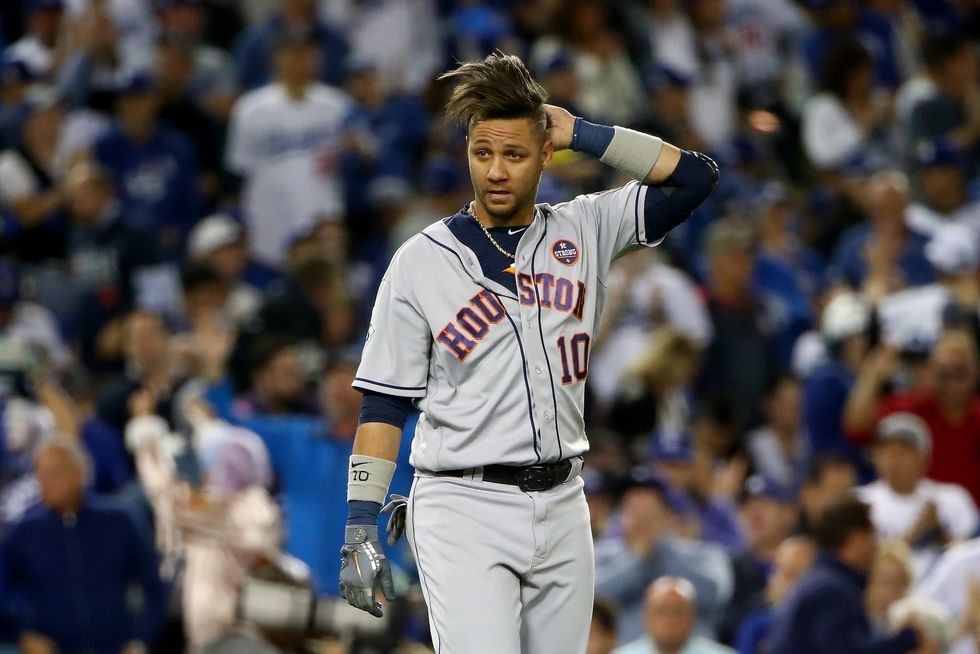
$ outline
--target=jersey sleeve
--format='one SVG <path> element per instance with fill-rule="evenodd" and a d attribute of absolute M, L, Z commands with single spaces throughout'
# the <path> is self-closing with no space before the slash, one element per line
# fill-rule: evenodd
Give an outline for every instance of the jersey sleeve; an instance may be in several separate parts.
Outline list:
<path fill-rule="evenodd" d="M 650 188 L 637 181 L 631 181 L 622 187 L 575 198 L 572 203 L 590 223 L 595 231 L 598 249 L 603 260 L 609 263 L 626 248 L 633 246 L 654 247 L 662 241 L 662 236 L 652 240 L 647 237 L 644 215 L 645 197 Z"/>
<path fill-rule="evenodd" d="M 426 392 L 432 336 L 427 322 L 415 304 L 393 286 L 393 279 L 397 279 L 391 267 L 381 283 L 374 306 L 360 364 L 352 386 L 363 391 L 373 391 L 389 395 L 414 398 L 423 397 Z"/>

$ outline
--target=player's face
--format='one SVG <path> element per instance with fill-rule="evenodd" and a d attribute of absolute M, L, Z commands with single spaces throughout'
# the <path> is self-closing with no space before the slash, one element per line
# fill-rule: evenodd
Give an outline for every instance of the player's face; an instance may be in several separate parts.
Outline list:
<path fill-rule="evenodd" d="M 529 221 L 541 174 L 545 165 L 551 158 L 553 147 L 541 128 L 527 118 L 513 119 L 498 119 L 481 121 L 471 128 L 468 138 L 468 161 L 476 202 L 486 215 L 490 216 L 495 225 L 504 225 L 520 219 Z"/>

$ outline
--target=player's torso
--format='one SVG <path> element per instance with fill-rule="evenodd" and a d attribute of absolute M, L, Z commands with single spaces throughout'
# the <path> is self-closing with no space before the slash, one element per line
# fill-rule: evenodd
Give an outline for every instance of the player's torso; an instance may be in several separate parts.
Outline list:
<path fill-rule="evenodd" d="M 432 335 L 429 377 L 413 451 L 413 465 L 424 470 L 462 468 L 493 463 L 522 464 L 560 460 L 587 450 L 582 412 L 590 346 L 596 328 L 602 299 L 597 257 L 586 223 L 545 208 L 519 241 L 514 266 L 516 292 L 485 276 L 473 251 L 458 240 L 444 222 L 425 229 L 413 253 L 426 273 L 414 279 L 413 287 Z"/>

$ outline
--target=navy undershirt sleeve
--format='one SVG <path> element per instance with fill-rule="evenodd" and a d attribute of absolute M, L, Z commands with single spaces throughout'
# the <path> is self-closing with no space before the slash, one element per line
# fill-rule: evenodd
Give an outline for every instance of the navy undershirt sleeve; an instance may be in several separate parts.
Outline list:
<path fill-rule="evenodd" d="M 377 422 L 389 424 L 400 429 L 404 427 L 408 417 L 415 409 L 411 398 L 395 396 L 369 391 L 365 391 L 363 395 L 359 419 L 359 424 L 370 422 Z"/>
<path fill-rule="evenodd" d="M 717 164 L 709 157 L 701 153 L 682 150 L 680 159 L 673 173 L 662 183 L 648 186 L 643 207 L 647 242 L 655 242 L 689 217 L 698 206 L 707 198 L 717 185 L 719 174 Z"/>

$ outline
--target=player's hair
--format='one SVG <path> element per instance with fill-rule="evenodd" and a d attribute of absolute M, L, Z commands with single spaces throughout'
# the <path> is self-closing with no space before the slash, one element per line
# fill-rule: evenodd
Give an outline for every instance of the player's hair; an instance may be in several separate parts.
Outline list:
<path fill-rule="evenodd" d="M 837 552 L 854 532 L 870 532 L 875 530 L 871 517 L 870 506 L 854 496 L 847 494 L 835 500 L 821 512 L 814 524 L 813 535 L 816 542 L 823 549 L 832 552 Z"/>
<path fill-rule="evenodd" d="M 498 51 L 491 54 L 481 61 L 464 63 L 454 70 L 443 73 L 438 79 L 457 84 L 446 106 L 446 117 L 470 129 L 477 122 L 490 119 L 503 119 L 526 118 L 539 122 L 543 130 L 548 125 L 543 105 L 547 98 L 547 92 L 531 75 L 521 59 Z"/>

